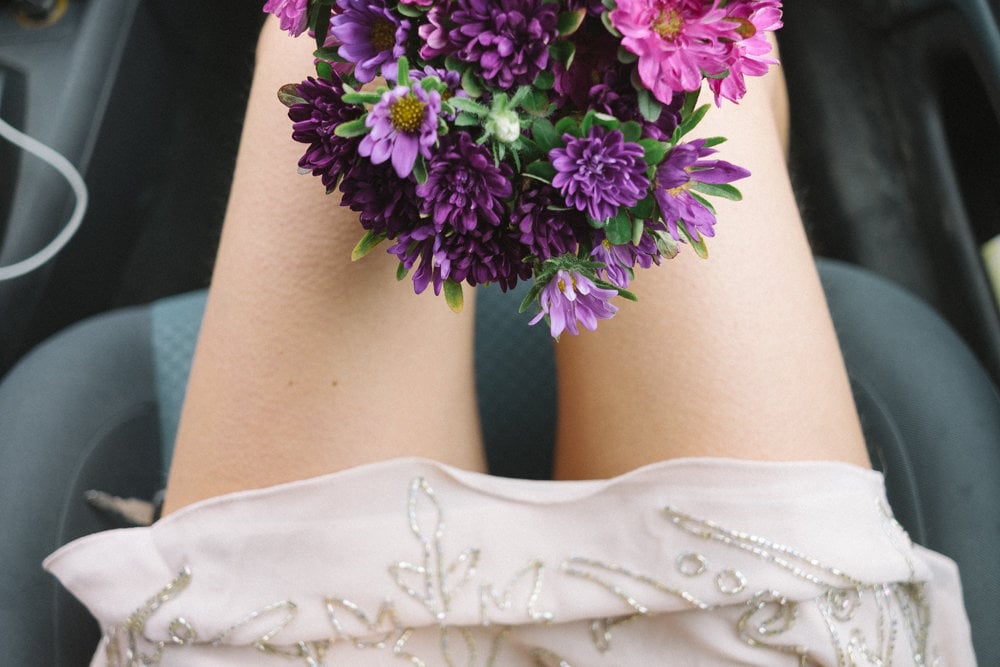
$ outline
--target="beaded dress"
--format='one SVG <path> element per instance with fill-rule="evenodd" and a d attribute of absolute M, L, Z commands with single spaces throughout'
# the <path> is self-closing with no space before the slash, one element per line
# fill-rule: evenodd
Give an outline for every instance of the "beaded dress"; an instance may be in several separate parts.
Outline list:
<path fill-rule="evenodd" d="M 684 459 L 658 463 L 610 480 L 570 482 L 511 480 L 462 471 L 421 459 L 398 459 L 288 484 L 218 497 L 184 508 L 149 527 L 117 530 L 84 537 L 52 554 L 44 565 L 87 605 L 105 631 L 93 665 L 347 665 L 578 666 L 601 665 L 950 665 L 965 667 L 975 664 L 955 563 L 913 543 L 890 515 L 881 474 L 840 463 L 769 463 L 714 459 Z"/>

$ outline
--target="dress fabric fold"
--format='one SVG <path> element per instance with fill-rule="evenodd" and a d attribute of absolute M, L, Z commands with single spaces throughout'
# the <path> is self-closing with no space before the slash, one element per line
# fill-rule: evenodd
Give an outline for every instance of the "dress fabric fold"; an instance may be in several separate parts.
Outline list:
<path fill-rule="evenodd" d="M 49 557 L 44 565 L 93 612 L 104 632 L 92 665 L 352 665 L 586 666 L 591 665 L 975 665 L 957 570 L 952 560 L 913 544 L 891 516 L 880 473 L 834 462 L 771 463 L 715 459 L 682 459 L 655 464 L 609 480 L 568 482 L 512 480 L 463 471 L 421 459 L 398 459 L 292 483 L 213 498 L 182 509 L 151 526 L 98 533 L 70 543 Z"/>

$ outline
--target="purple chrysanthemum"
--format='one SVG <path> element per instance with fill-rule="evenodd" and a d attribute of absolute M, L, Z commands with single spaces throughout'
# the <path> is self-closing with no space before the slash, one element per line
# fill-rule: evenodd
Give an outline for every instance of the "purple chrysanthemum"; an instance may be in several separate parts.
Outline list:
<path fill-rule="evenodd" d="M 502 88 L 531 84 L 535 77 L 549 65 L 549 46 L 558 36 L 557 3 L 540 0 L 457 0 L 451 18 L 456 27 L 449 32 L 449 39 L 457 48 L 457 55 L 463 61 L 477 64 L 485 81 Z"/>
<path fill-rule="evenodd" d="M 381 100 L 374 106 L 365 119 L 365 124 L 371 128 L 358 145 L 358 154 L 369 157 L 374 164 L 380 164 L 390 159 L 399 178 L 406 178 L 412 173 L 418 154 L 428 158 L 437 139 L 438 116 L 441 102 L 439 92 L 427 91 L 420 87 L 398 86 L 383 93 Z"/>
<path fill-rule="evenodd" d="M 552 182 L 553 186 L 560 190 L 567 204 L 587 213 L 591 218 L 600 221 L 613 217 L 621 206 L 633 206 L 645 196 L 649 186 L 643 148 L 635 143 L 625 141 L 621 132 L 617 130 L 609 131 L 600 126 L 592 126 L 586 137 L 578 138 L 568 134 L 564 135 L 565 148 L 555 148 L 550 151 L 549 157 L 557 172 Z"/>
<path fill-rule="evenodd" d="M 355 64 L 354 76 L 362 83 L 370 82 L 380 73 L 388 79 L 395 80 L 397 73 L 397 61 L 405 52 L 405 45 L 411 22 L 401 18 L 387 7 L 385 0 L 338 0 L 339 13 L 333 16 L 331 23 L 331 32 L 341 44 L 337 53 L 344 59 Z"/>
<path fill-rule="evenodd" d="M 279 18 L 280 27 L 294 37 L 304 32 L 308 24 L 308 0 L 267 0 L 263 7 L 263 11 L 274 15 Z"/>
<path fill-rule="evenodd" d="M 590 254 L 591 259 L 603 263 L 604 267 L 598 270 L 599 275 L 608 282 L 623 289 L 628 287 L 631 279 L 631 270 L 638 266 L 642 268 L 650 268 L 654 263 L 659 264 L 661 254 L 653 237 L 647 233 L 642 234 L 638 246 L 630 242 L 619 245 L 611 244 L 602 231 L 598 230 L 594 236 L 594 246 Z"/>
<path fill-rule="evenodd" d="M 565 331 L 577 336 L 579 332 L 577 322 L 590 331 L 595 330 L 599 319 L 609 319 L 617 312 L 617 308 L 608 301 L 618 294 L 616 290 L 599 287 L 589 278 L 578 272 L 559 269 L 542 289 L 539 296 L 540 312 L 529 322 L 534 325 L 548 315 L 551 337 L 557 338 Z"/>
<path fill-rule="evenodd" d="M 356 158 L 359 139 L 336 136 L 335 129 L 339 124 L 359 118 L 363 112 L 360 107 L 343 103 L 340 99 L 344 92 L 341 80 L 334 74 L 333 80 L 310 77 L 296 87 L 296 92 L 306 102 L 292 105 L 287 114 L 293 122 L 293 139 L 310 145 L 299 161 L 299 168 L 321 178 L 328 191 L 334 189 L 339 178 L 350 169 Z"/>
<path fill-rule="evenodd" d="M 682 222 L 688 231 L 706 237 L 714 236 L 715 214 L 698 198 L 689 191 L 699 183 L 718 185 L 744 178 L 751 174 L 748 170 L 725 161 L 703 159 L 717 152 L 705 146 L 705 140 L 700 139 L 675 146 L 656 170 L 653 190 L 663 218 L 672 237 L 680 241 L 678 222 Z"/>
<path fill-rule="evenodd" d="M 521 261 L 524 251 L 512 231 L 503 226 L 487 226 L 459 232 L 452 231 L 438 232 L 432 222 L 399 235 L 389 252 L 395 255 L 407 270 L 415 268 L 412 277 L 415 293 L 421 293 L 431 284 L 435 294 L 440 294 L 444 281 L 466 282 L 471 286 L 487 283 L 497 283 L 504 292 L 516 285 L 518 279 L 528 279 L 531 275 L 531 267 Z"/>
<path fill-rule="evenodd" d="M 521 242 L 530 254 L 544 260 L 570 253 L 575 253 L 580 239 L 591 232 L 583 213 L 574 209 L 565 209 L 559 192 L 547 185 L 540 184 L 520 194 L 512 215 L 512 221 L 519 229 Z"/>
<path fill-rule="evenodd" d="M 341 203 L 360 214 L 360 222 L 365 229 L 385 234 L 391 240 L 415 224 L 419 217 L 419 204 L 416 194 L 416 185 L 412 179 L 400 179 L 389 164 L 376 165 L 367 160 L 359 160 L 345 175 L 339 187 L 343 195 Z"/>
<path fill-rule="evenodd" d="M 453 228 L 460 231 L 470 231 L 479 225 L 481 221 L 494 226 L 499 225 L 504 212 L 503 200 L 511 195 L 512 169 L 505 163 L 496 164 L 488 148 L 483 145 L 476 144 L 467 132 L 453 132 L 447 135 L 429 163 L 427 181 L 417 187 L 417 194 L 423 201 L 423 211 L 430 215 L 437 231 L 443 231 L 447 222 Z"/>

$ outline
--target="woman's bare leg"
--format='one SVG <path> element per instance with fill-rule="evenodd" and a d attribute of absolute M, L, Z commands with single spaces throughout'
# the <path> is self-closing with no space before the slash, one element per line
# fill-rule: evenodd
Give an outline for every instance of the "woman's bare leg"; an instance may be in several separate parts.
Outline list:
<path fill-rule="evenodd" d="M 784 157 L 786 131 L 784 85 L 779 70 L 753 82 L 743 104 L 710 111 L 697 136 L 728 136 L 720 157 L 749 168 L 753 176 L 738 183 L 745 201 L 718 203 L 717 237 L 708 241 L 710 259 L 702 261 L 688 247 L 678 257 L 639 274 L 634 284 L 640 303 L 625 305 L 612 321 L 602 322 L 595 334 L 563 337 L 557 346 L 560 412 L 555 473 L 561 478 L 605 478 L 657 460 L 691 455 L 771 460 L 828 459 L 868 465 L 865 447 L 835 335 L 789 183 Z"/>
<path fill-rule="evenodd" d="M 354 213 L 338 206 L 337 195 L 327 197 L 317 179 L 297 174 L 295 165 L 305 146 L 291 142 L 291 125 L 275 95 L 280 85 L 301 80 L 309 73 L 311 46 L 307 38 L 291 39 L 271 22 L 265 27 L 217 263 L 185 404 L 166 499 L 167 512 L 210 495 L 294 480 L 400 455 L 424 456 L 471 469 L 483 468 L 472 368 L 472 294 L 467 294 L 466 312 L 456 317 L 440 298 L 413 296 L 411 282 L 395 280 L 395 260 L 380 248 L 359 262 L 350 263 L 350 251 L 363 233 Z"/>

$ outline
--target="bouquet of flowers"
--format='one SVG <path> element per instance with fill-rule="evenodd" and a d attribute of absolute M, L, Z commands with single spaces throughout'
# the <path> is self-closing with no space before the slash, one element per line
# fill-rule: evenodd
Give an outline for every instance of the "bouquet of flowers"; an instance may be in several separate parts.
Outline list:
<path fill-rule="evenodd" d="M 281 88 L 279 98 L 288 106 L 295 140 L 309 145 L 299 162 L 300 171 L 318 176 L 329 193 L 339 190 L 342 204 L 358 212 L 364 232 L 351 257 L 358 260 L 384 241 L 399 260 L 399 279 L 410 273 L 417 294 L 432 286 L 456 312 L 462 308 L 462 285 L 497 283 L 504 292 L 522 281 L 533 281 L 520 309 L 538 308 L 531 325 L 546 319 L 553 337 L 596 328 L 597 321 L 615 315 L 614 297 L 636 298 L 627 289 L 635 271 L 674 257 L 683 244 L 706 257 L 705 238 L 714 236 L 715 212 L 709 197 L 741 198 L 732 182 L 750 175 L 747 170 L 714 157 L 722 137 L 687 138 L 712 105 L 698 105 L 699 92 L 706 87 L 716 103 L 739 101 L 746 91 L 745 76 L 763 75 L 774 62 L 766 33 L 781 27 L 780 0 L 268 0 L 263 9 L 280 17 L 281 28 L 296 36 L 308 31 L 316 40 L 315 76 Z"/>

